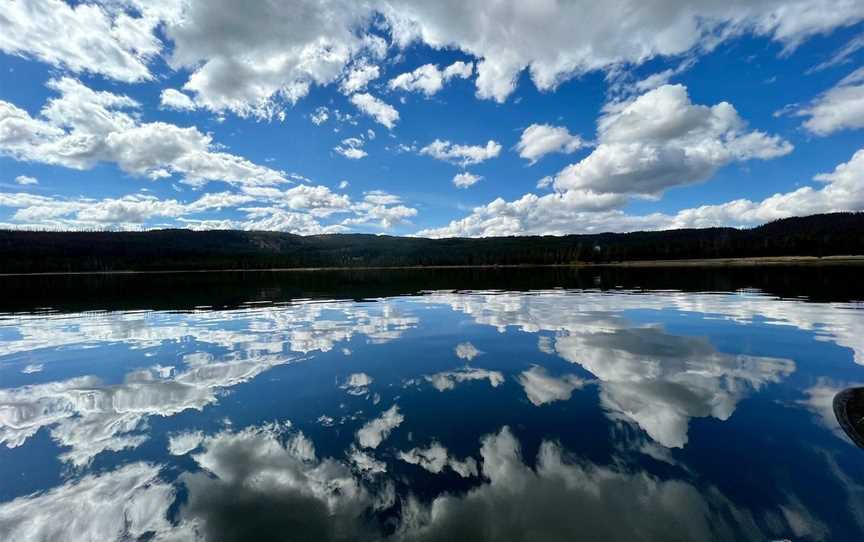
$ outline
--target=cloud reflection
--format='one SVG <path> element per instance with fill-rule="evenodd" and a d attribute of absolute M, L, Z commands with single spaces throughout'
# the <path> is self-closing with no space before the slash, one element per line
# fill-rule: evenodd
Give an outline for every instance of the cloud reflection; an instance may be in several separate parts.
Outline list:
<path fill-rule="evenodd" d="M 553 331 L 556 338 L 537 343 L 544 353 L 554 352 L 567 361 L 579 365 L 596 377 L 601 391 L 601 404 L 612 418 L 636 423 L 656 441 L 667 447 L 681 447 L 687 444 L 689 419 L 696 417 L 711 417 L 727 420 L 741 399 L 769 383 L 777 383 L 795 371 L 795 364 L 791 360 L 721 353 L 705 338 L 672 335 L 658 325 L 633 324 L 624 316 L 628 309 L 661 309 L 693 297 L 703 300 L 700 310 L 712 312 L 706 301 L 717 298 L 713 312 L 723 311 L 728 301 L 722 296 L 677 295 L 655 294 L 643 295 L 585 292 L 575 295 L 560 291 L 531 294 L 441 294 L 430 296 L 429 302 L 445 303 L 472 316 L 476 322 L 494 326 L 502 331 L 513 325 L 526 332 Z M 530 401 L 536 405 L 569 398 L 572 390 L 581 386 L 579 379 L 562 380 L 550 378 L 544 369 L 535 367 L 523 373 L 519 379 Z M 761 298 L 754 298 L 755 303 L 762 304 Z M 743 304 L 750 300 L 739 296 Z"/>

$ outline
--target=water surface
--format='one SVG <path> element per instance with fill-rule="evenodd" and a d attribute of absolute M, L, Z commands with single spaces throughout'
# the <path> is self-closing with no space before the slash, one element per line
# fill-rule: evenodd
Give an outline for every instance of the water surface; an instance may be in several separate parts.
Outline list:
<path fill-rule="evenodd" d="M 864 453 L 841 432 L 830 405 L 836 392 L 864 381 L 864 313 L 855 270 L 785 270 L 764 271 L 569 271 L 555 270 L 214 275 L 0 279 L 7 296 L 0 313 L 0 540 L 860 540 L 864 531 Z"/>

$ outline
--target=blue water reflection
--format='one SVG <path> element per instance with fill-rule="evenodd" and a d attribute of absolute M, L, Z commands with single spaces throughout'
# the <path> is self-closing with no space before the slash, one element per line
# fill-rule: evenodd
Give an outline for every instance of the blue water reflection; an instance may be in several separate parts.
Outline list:
<path fill-rule="evenodd" d="M 356 301 L 302 300 L 247 303 L 233 309 L 71 311 L 42 311 L 0 314 L 0 540 L 758 540 L 856 540 L 864 533 L 864 452 L 853 445 L 836 422 L 830 403 L 837 391 L 864 381 L 864 307 L 855 303 L 815 303 L 743 291 L 733 293 L 556 290 L 441 292 Z"/>

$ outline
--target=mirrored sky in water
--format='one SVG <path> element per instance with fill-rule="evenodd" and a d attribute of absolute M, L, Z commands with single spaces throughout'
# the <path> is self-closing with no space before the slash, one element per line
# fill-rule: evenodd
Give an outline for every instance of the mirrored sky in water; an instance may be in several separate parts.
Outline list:
<path fill-rule="evenodd" d="M 547 289 L 527 291 L 431 291 L 421 294 L 358 300 L 301 299 L 242 303 L 231 309 L 35 311 L 0 314 L 0 539 L 5 540 L 763 540 L 857 540 L 864 536 L 864 453 L 843 434 L 831 410 L 834 393 L 864 381 L 864 304 L 781 299 L 758 291 L 709 292 Z"/>

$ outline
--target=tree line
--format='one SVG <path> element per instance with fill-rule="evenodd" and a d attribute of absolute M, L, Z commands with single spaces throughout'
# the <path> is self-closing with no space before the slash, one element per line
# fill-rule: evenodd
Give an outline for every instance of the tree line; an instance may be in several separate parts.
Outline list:
<path fill-rule="evenodd" d="M 531 236 L 431 239 L 362 234 L 342 234 L 303 236 L 280 232 L 200 231 L 173 229 L 132 232 L 92 232 L 0 231 L 0 273 L 68 272 L 138 270 L 264 269 L 268 268 L 510 265 L 558 265 L 625 261 L 780 256 L 819 256 L 864 254 L 864 213 L 832 213 L 777 220 L 752 229 L 714 228 L 556 236 Z"/>

